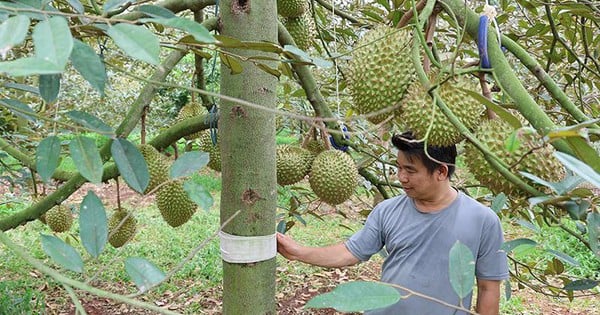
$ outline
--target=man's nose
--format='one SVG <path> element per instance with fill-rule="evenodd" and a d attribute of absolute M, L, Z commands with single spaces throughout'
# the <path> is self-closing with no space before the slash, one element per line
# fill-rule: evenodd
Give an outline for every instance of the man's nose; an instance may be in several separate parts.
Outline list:
<path fill-rule="evenodd" d="M 399 180 L 401 183 L 405 183 L 408 182 L 408 175 L 407 177 L 406 172 L 400 171 L 399 170 L 398 175 Z"/>

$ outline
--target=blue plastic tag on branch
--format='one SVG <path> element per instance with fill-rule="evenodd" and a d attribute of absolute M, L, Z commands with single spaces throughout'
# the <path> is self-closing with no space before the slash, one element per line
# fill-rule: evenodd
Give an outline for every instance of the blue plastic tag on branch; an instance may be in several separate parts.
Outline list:
<path fill-rule="evenodd" d="M 329 137 L 329 140 L 332 146 L 336 149 L 345 152 L 348 150 L 348 146 L 346 145 L 338 145 L 335 141 L 333 136 L 331 134 Z M 350 138 L 347 127 L 345 125 L 341 124 L 341 129 L 343 133 L 343 138 L 347 140 L 351 139 Z"/>

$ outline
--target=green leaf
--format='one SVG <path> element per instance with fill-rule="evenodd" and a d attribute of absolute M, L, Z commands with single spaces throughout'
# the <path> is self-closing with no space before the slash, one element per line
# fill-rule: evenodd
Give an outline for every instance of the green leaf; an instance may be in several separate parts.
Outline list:
<path fill-rule="evenodd" d="M 174 162 L 170 170 L 170 174 L 171 178 L 183 177 L 191 175 L 207 165 L 209 161 L 209 154 L 205 152 L 199 151 L 190 151 L 192 152 L 187 152 L 182 155 L 176 160 Z"/>
<path fill-rule="evenodd" d="M 506 109 L 494 103 L 479 93 L 475 91 L 470 91 L 472 90 L 462 88 L 458 88 L 458 89 L 474 98 L 481 103 L 498 115 L 502 120 L 510 124 L 514 129 L 518 129 L 522 127 L 522 125 L 518 118 L 513 115 Z"/>
<path fill-rule="evenodd" d="M 386 284 L 374 282 L 360 281 L 354 281 L 338 285 L 334 290 L 328 293 L 317 295 L 306 303 L 306 308 L 333 308 L 341 312 L 357 312 L 385 307 L 397 303 L 401 297 L 398 290 Z"/>
<path fill-rule="evenodd" d="M 148 185 L 150 180 L 149 170 L 143 156 L 137 148 L 137 147 L 125 139 L 117 138 L 111 143 L 111 153 L 120 173 L 123 178 L 131 188 L 140 193 L 144 192 Z"/>
<path fill-rule="evenodd" d="M 83 177 L 84 177 L 91 182 L 97 184 L 101 183 L 103 171 L 102 160 L 94 140 L 88 137 L 78 136 L 71 140 L 69 146 L 72 158 L 76 167 Z"/>
<path fill-rule="evenodd" d="M 121 49 L 130 56 L 136 59 L 147 62 L 154 65 L 158 65 L 160 61 L 159 60 L 160 47 L 158 38 L 150 31 L 145 27 L 124 23 L 120 23 L 109 28 L 107 32 L 108 34 Z"/>
<path fill-rule="evenodd" d="M 198 205 L 204 209 L 205 211 L 209 211 L 212 206 L 214 201 L 209 191 L 202 184 L 194 182 L 193 180 L 189 180 L 184 183 L 183 187 L 186 192 L 191 199 Z"/>
<path fill-rule="evenodd" d="M 177 29 L 179 29 L 192 35 L 196 41 L 203 43 L 216 43 L 216 40 L 210 32 L 201 24 L 189 19 L 180 17 L 174 17 L 170 18 L 162 18 L 144 19 L 143 22 L 152 22 Z"/>
<path fill-rule="evenodd" d="M 57 99 L 60 89 L 60 84 L 61 74 L 43 74 L 39 76 L 39 93 L 43 100 L 47 103 L 53 103 Z"/>
<path fill-rule="evenodd" d="M 80 206 L 79 222 L 81 242 L 90 255 L 94 257 L 98 257 L 105 247 L 108 237 L 107 217 L 105 209 L 102 202 L 94 192 L 90 190 L 84 198 Z"/>
<path fill-rule="evenodd" d="M 53 63 L 43 59 L 35 57 L 31 57 L 27 58 L 23 58 L 11 61 L 4 62 L 0 62 L 0 73 L 6 73 L 12 76 L 27 76 L 37 74 L 51 74 L 62 73 L 64 70 L 64 66 L 59 66 Z"/>
<path fill-rule="evenodd" d="M 79 0 L 67 0 L 67 1 L 72 8 L 78 13 L 80 14 L 84 14 L 85 12 L 85 10 L 83 6 Z"/>
<path fill-rule="evenodd" d="M 125 267 L 126 271 L 138 288 L 140 292 L 144 292 L 160 282 L 165 278 L 165 274 L 153 264 L 147 260 L 143 258 L 137 257 L 128 257 L 125 262 Z"/>
<path fill-rule="evenodd" d="M 171 11 L 170 10 L 160 6 L 153 5 L 149 5 L 145 4 L 145 5 L 138 6 L 136 10 L 145 14 L 152 17 L 159 18 L 173 18 L 177 16 Z"/>
<path fill-rule="evenodd" d="M 230 73 L 233 75 L 243 72 L 243 68 L 241 64 L 237 59 L 233 57 L 223 53 L 219 53 L 219 56 L 221 60 L 221 62 L 229 68 L 230 68 Z"/>
<path fill-rule="evenodd" d="M 66 19 L 60 16 L 56 16 L 40 22 L 35 27 L 32 35 L 35 47 L 35 57 L 41 59 L 48 61 L 59 68 L 64 69 L 71 53 L 73 46 L 73 39 Z"/>
<path fill-rule="evenodd" d="M 599 285 L 600 281 L 596 280 L 588 279 L 578 279 L 580 280 L 576 280 L 569 283 L 562 288 L 565 290 L 574 291 L 587 290 L 591 289 Z"/>
<path fill-rule="evenodd" d="M 119 7 L 126 4 L 132 2 L 129 0 L 109 0 L 104 3 L 103 8 L 104 12 L 108 12 L 118 8 Z"/>
<path fill-rule="evenodd" d="M 34 115 L 36 115 L 36 112 L 32 110 L 29 106 L 15 99 L 0 99 L 0 104 L 5 106 L 15 115 L 24 118 L 28 120 L 35 121 L 36 119 Z M 27 115 L 28 112 L 32 115 Z"/>
<path fill-rule="evenodd" d="M 509 241 L 504 242 L 502 246 L 501 245 L 501 249 L 507 252 L 511 252 L 512 251 L 516 248 L 520 246 L 531 246 L 529 247 L 537 246 L 537 242 L 527 238 L 518 238 L 520 239 L 516 239 Z"/>
<path fill-rule="evenodd" d="M 36 169 L 43 181 L 47 183 L 51 179 L 52 175 L 59 164 L 61 146 L 60 139 L 55 136 L 49 136 L 41 141 L 38 146 L 36 152 Z"/>
<path fill-rule="evenodd" d="M 520 225 L 537 233 L 541 232 L 540 231 L 539 227 L 528 221 L 521 219 L 520 219 L 516 222 Z"/>
<path fill-rule="evenodd" d="M 598 213 L 592 212 L 587 215 L 587 227 L 590 247 L 598 259 L 600 259 L 600 214 Z"/>
<path fill-rule="evenodd" d="M 76 110 L 73 110 L 66 113 L 69 118 L 83 126 L 96 132 L 111 135 L 115 133 L 111 127 L 98 118 L 85 112 L 80 111 Z"/>
<path fill-rule="evenodd" d="M 546 251 L 562 261 L 574 266 L 579 267 L 580 265 L 580 263 L 576 260 L 570 256 L 564 253 L 554 250 L 550 249 L 546 249 Z"/>
<path fill-rule="evenodd" d="M 30 19 L 27 17 L 22 15 L 18 15 L 8 19 L 1 24 L 0 25 L 0 57 L 4 58 L 8 52 L 15 46 L 19 45 L 24 41 L 28 31 L 30 23 Z"/>
<path fill-rule="evenodd" d="M 495 213 L 499 213 L 503 208 L 505 205 L 507 201 L 507 196 L 503 193 L 499 193 L 501 194 L 496 195 L 491 204 L 491 208 Z"/>
<path fill-rule="evenodd" d="M 41 239 L 42 247 L 45 253 L 55 262 L 66 269 L 79 273 L 83 272 L 83 261 L 80 255 L 74 248 L 55 236 L 41 234 Z"/>
<path fill-rule="evenodd" d="M 521 142 L 518 135 L 519 131 L 517 130 L 513 131 L 505 141 L 505 148 L 507 152 L 514 153 L 521 146 Z"/>
<path fill-rule="evenodd" d="M 475 279 L 475 261 L 471 250 L 465 245 L 457 241 L 450 250 L 449 257 L 449 272 L 450 282 L 456 294 L 457 294 L 461 300 L 472 292 Z"/>
<path fill-rule="evenodd" d="M 553 153 L 557 159 L 566 167 L 596 187 L 600 188 L 600 175 L 592 168 L 588 165 L 574 157 L 568 154 L 557 151 Z"/>
<path fill-rule="evenodd" d="M 71 54 L 71 60 L 74 67 L 91 85 L 94 88 L 99 92 L 101 96 L 104 96 L 104 91 L 107 80 L 107 76 L 104 64 L 101 59 L 92 48 L 79 40 L 75 40 L 73 50 Z"/>

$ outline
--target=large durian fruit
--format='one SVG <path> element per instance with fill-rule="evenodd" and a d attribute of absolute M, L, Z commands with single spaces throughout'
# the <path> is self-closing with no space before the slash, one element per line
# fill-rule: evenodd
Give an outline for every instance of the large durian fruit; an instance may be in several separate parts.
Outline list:
<path fill-rule="evenodd" d="M 197 208 L 197 206 L 184 189 L 183 184 L 179 181 L 173 181 L 162 186 L 159 190 L 156 197 L 156 204 L 163 218 L 170 226 L 175 227 L 181 226 L 189 220 L 195 212 Z"/>
<path fill-rule="evenodd" d="M 564 169 L 561 163 L 552 154 L 554 149 L 548 144 L 540 147 L 541 143 L 537 134 L 519 134 L 520 146 L 512 152 L 506 149 L 506 140 L 515 130 L 507 122 L 497 119 L 493 120 L 484 120 L 480 125 L 476 134 L 477 139 L 506 164 L 514 174 L 519 175 L 519 171 L 530 173 L 548 181 L 553 182 L 562 180 L 564 176 Z M 526 198 L 526 193 L 506 179 L 488 164 L 481 152 L 470 143 L 465 146 L 464 157 L 469 170 L 478 181 L 495 193 L 503 193 L 516 199 Z"/>
<path fill-rule="evenodd" d="M 209 158 L 208 167 L 216 171 L 221 171 L 221 156 L 219 144 L 219 138 L 217 135 L 216 144 L 213 144 L 211 133 L 209 130 L 204 130 L 198 140 L 199 142 L 199 150 L 209 153 Z"/>
<path fill-rule="evenodd" d="M 328 150 L 321 153 L 316 157 L 312 164 L 309 180 L 310 186 L 314 193 L 323 201 L 331 205 L 337 205 L 349 199 L 358 185 L 358 171 L 353 159 L 347 154 L 338 150 Z"/>
<path fill-rule="evenodd" d="M 166 157 L 164 156 L 157 150 L 152 146 L 148 144 L 143 144 L 138 147 L 145 160 L 147 164 L 150 177 L 149 183 L 143 194 L 146 194 L 154 189 L 159 185 L 169 179 L 169 163 Z"/>
<path fill-rule="evenodd" d="M 198 102 L 190 102 L 182 107 L 179 112 L 176 118 L 176 121 L 179 122 L 189 118 L 200 116 L 207 115 L 208 113 L 207 109 Z M 183 137 L 187 140 L 195 139 L 201 136 L 201 132 L 197 132 Z"/>
<path fill-rule="evenodd" d="M 415 71 L 410 54 L 412 43 L 412 37 L 409 29 L 398 29 L 385 26 L 378 26 L 367 33 L 357 42 L 346 71 L 347 85 L 353 100 L 352 109 L 360 114 L 368 114 L 399 105 L 408 87 L 413 81 L 415 77 Z M 394 110 L 373 116 L 369 116 L 368 120 L 374 123 L 378 123 L 395 114 Z"/>
<path fill-rule="evenodd" d="M 130 240 L 135 236 L 137 220 L 134 218 L 133 214 L 124 209 L 116 209 L 109 219 L 108 224 L 108 241 L 113 247 L 118 248 L 122 246 Z M 123 222 L 121 225 L 121 220 Z"/>
<path fill-rule="evenodd" d="M 307 12 L 297 17 L 283 18 L 282 21 L 284 25 L 294 40 L 296 46 L 302 50 L 308 50 L 312 45 L 312 41 L 316 34 L 316 29 L 312 18 Z"/>
<path fill-rule="evenodd" d="M 411 130 L 417 139 L 424 139 L 427 134 L 427 145 L 442 146 L 450 146 L 458 143 L 464 138 L 461 134 L 433 101 L 432 97 L 430 96 L 421 83 L 414 83 L 409 88 L 402 102 L 402 114 L 396 118 L 403 124 L 407 130 Z M 464 90 L 476 91 L 477 87 L 477 83 L 468 76 L 460 76 L 451 78 L 441 84 L 437 89 L 438 94 L 447 106 L 454 114 L 468 129 L 473 130 L 479 123 L 482 112 L 486 109 L 483 105 Z M 426 133 L 432 124 L 429 134 Z M 436 80 L 431 80 L 433 84 Z"/>
<path fill-rule="evenodd" d="M 301 147 L 297 146 L 284 144 L 277 147 L 276 159 L 277 171 L 277 183 L 282 186 L 295 184 L 304 178 L 309 172 L 314 158 L 311 152 Z"/>
<path fill-rule="evenodd" d="M 277 0 L 277 13 L 283 17 L 288 18 L 298 17 L 305 13 L 308 8 L 308 4 L 307 0 Z"/>
<path fill-rule="evenodd" d="M 69 230 L 73 222 L 73 218 L 72 213 L 69 207 L 62 205 L 58 205 L 48 210 L 45 214 L 45 219 L 46 223 L 52 231 L 57 232 L 64 232 Z"/>

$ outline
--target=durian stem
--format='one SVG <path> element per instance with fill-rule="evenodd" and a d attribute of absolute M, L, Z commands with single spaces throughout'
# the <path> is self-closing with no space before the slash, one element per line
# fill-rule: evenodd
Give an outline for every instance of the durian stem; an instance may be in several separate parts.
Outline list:
<path fill-rule="evenodd" d="M 324 8 L 328 10 L 333 12 L 336 15 L 351 22 L 352 23 L 357 25 L 358 26 L 364 25 L 366 24 L 360 21 L 349 13 L 344 10 L 338 9 L 336 6 L 335 11 L 333 8 L 330 4 L 323 0 L 316 0 L 317 3 Z"/>
<path fill-rule="evenodd" d="M 10 250 L 17 256 L 22 259 L 34 268 L 51 277 L 62 284 L 66 285 L 89 292 L 97 296 L 111 299 L 131 305 L 163 314 L 174 315 L 179 314 L 169 310 L 161 308 L 149 303 L 147 303 L 133 299 L 114 293 L 102 290 L 65 276 L 47 266 L 40 261 L 31 256 L 23 249 L 12 241 L 5 232 L 0 231 L 0 243 L 4 244 Z"/>
<path fill-rule="evenodd" d="M 488 163 L 508 180 L 529 194 L 535 196 L 539 196 L 544 194 L 525 182 L 520 178 L 511 172 L 506 165 L 473 135 L 468 129 L 454 114 L 443 101 L 439 95 L 436 89 L 432 89 L 432 85 L 427 76 L 420 62 L 419 57 L 418 43 L 414 43 L 411 55 L 416 71 L 417 75 L 425 90 L 428 90 L 430 95 L 434 99 L 437 106 L 461 134 L 475 146 L 481 152 Z M 416 28 L 415 32 L 420 32 Z"/>
<path fill-rule="evenodd" d="M 415 5 L 413 0 L 413 2 L 412 9 L 407 11 L 402 17 L 396 27 L 398 28 L 402 28 L 408 25 L 408 23 L 412 20 L 416 13 L 420 12 L 425 6 L 427 2 L 427 0 L 421 0 Z"/>
<path fill-rule="evenodd" d="M 543 135 L 558 128 L 536 103 L 524 87 L 505 57 L 495 36 L 493 28 L 490 28 L 488 35 L 488 52 L 498 83 L 513 100 L 518 110 L 532 125 L 535 129 Z M 589 145 L 585 139 L 577 137 L 571 137 L 566 139 L 556 140 L 551 143 L 557 150 L 577 157 L 590 166 L 596 171 L 600 173 L 600 157 L 594 148 Z M 464 21 L 464 26 L 469 34 L 474 38 L 477 37 L 479 18 L 477 14 L 468 8 L 464 1 L 460 0 L 439 0 L 446 4 L 444 10 L 453 12 L 457 17 L 459 21 Z"/>
<path fill-rule="evenodd" d="M 425 58 L 431 62 L 435 66 L 441 70 L 442 66 L 437 60 L 434 56 L 433 53 L 427 44 L 427 41 L 424 34 L 420 31 L 422 28 L 421 24 L 424 24 L 420 20 L 421 18 L 428 19 L 430 15 L 427 12 L 431 13 L 431 11 L 424 9 L 420 18 L 416 11 L 416 7 L 414 4 L 414 0 L 413 0 L 413 17 L 415 21 L 414 23 L 415 27 L 418 25 L 418 30 L 415 34 L 415 36 L 418 40 L 422 47 L 426 55 Z"/>
<path fill-rule="evenodd" d="M 86 315 L 87 315 L 85 309 L 81 303 L 75 292 L 72 287 L 68 285 L 63 283 L 63 286 L 67 292 L 73 302 L 75 309 L 75 314 Z"/>
<path fill-rule="evenodd" d="M 387 184 L 385 184 L 378 180 L 377 176 L 371 173 L 365 168 L 359 168 L 359 174 L 362 176 L 375 186 L 379 192 L 380 192 L 384 199 L 389 199 L 390 197 L 389 193 L 385 190 L 383 186 Z"/>

